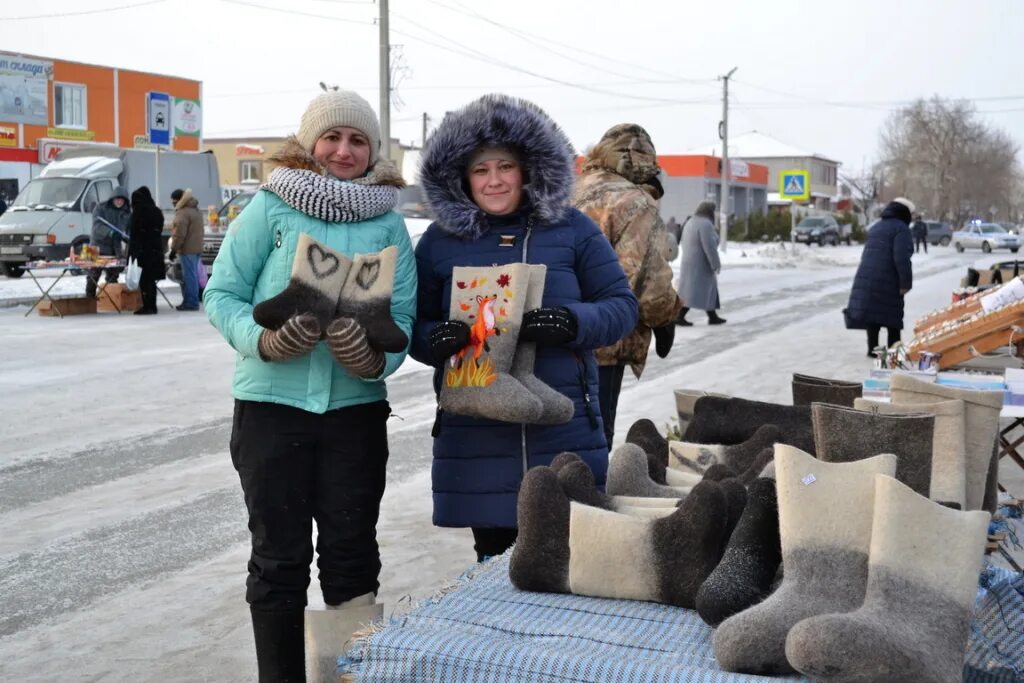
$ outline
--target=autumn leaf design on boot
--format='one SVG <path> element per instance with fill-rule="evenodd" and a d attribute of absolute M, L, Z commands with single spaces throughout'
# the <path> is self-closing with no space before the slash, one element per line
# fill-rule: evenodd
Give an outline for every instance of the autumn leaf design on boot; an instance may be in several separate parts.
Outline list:
<path fill-rule="evenodd" d="M 289 283 L 281 293 L 256 305 L 253 310 L 253 319 L 264 328 L 277 330 L 288 320 L 299 315 L 310 314 L 316 318 L 321 330 L 325 330 L 334 317 L 337 300 L 353 263 L 347 256 L 324 245 L 303 232 L 298 240 Z"/>
<path fill-rule="evenodd" d="M 390 246 L 378 252 L 357 255 L 338 298 L 335 318 L 354 318 L 365 330 L 368 344 L 372 349 L 392 353 L 402 352 L 408 344 L 408 337 L 391 317 L 391 303 L 398 252 L 397 246 Z"/>

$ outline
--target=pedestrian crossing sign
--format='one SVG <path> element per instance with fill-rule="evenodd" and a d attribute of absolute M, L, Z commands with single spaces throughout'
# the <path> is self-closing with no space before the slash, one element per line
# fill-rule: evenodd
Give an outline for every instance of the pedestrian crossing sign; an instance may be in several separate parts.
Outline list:
<path fill-rule="evenodd" d="M 788 170 L 780 172 L 780 188 L 779 190 L 780 198 L 784 199 L 799 200 L 803 201 L 810 199 L 809 172 L 805 170 Z"/>

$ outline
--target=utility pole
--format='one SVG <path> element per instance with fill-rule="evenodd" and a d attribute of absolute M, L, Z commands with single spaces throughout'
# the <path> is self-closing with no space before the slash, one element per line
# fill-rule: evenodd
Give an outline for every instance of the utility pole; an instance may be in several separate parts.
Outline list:
<path fill-rule="evenodd" d="M 390 109 L 390 56 L 388 0 L 379 0 L 379 47 L 380 53 L 379 64 L 380 76 L 379 74 L 381 146 L 380 155 L 384 158 L 391 160 Z"/>
<path fill-rule="evenodd" d="M 723 94 L 723 114 L 719 133 L 723 142 L 722 155 L 721 186 L 721 200 L 719 209 L 720 229 L 720 248 L 723 253 L 727 251 L 727 239 L 730 197 L 730 168 L 728 152 L 728 90 L 729 80 L 739 67 L 734 67 L 726 75 L 721 77 L 724 85 Z"/>
<path fill-rule="evenodd" d="M 424 112 L 422 116 L 422 143 L 421 148 L 425 149 L 428 133 L 430 118 L 427 112 Z"/>

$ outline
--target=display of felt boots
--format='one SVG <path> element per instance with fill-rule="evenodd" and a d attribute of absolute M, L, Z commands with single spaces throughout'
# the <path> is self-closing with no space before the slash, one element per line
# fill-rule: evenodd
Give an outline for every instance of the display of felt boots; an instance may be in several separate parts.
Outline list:
<path fill-rule="evenodd" d="M 760 427 L 747 439 L 741 443 L 732 445 L 693 443 L 685 441 L 673 441 L 669 443 L 670 456 L 668 468 L 686 471 L 703 472 L 709 467 L 716 464 L 723 464 L 730 468 L 735 476 L 745 472 L 757 462 L 763 459 L 762 452 L 773 447 L 775 443 L 784 442 L 785 437 L 774 424 L 767 424 Z"/>
<path fill-rule="evenodd" d="M 648 456 L 649 474 L 656 483 L 666 484 L 665 470 L 668 466 L 669 455 L 667 439 L 660 433 L 653 421 L 645 418 L 636 421 L 628 430 L 625 441 L 639 446 Z"/>
<path fill-rule="evenodd" d="M 862 396 L 862 384 L 858 382 L 851 382 L 821 378 L 794 373 L 792 379 L 793 405 L 807 405 L 818 402 L 849 407 L 853 407 L 854 401 Z"/>
<path fill-rule="evenodd" d="M 786 636 L 794 624 L 812 616 L 853 611 L 862 604 L 867 583 L 868 555 L 873 519 L 876 474 L 894 475 L 896 467 L 896 456 L 885 454 L 849 463 L 828 463 L 798 449 L 780 444 L 775 447 L 775 468 L 779 517 L 779 529 L 784 575 L 781 585 L 764 601 L 728 618 L 720 624 L 713 637 L 715 656 L 721 667 L 727 671 L 751 673 L 788 673 L 794 670 L 785 657 Z"/>
<path fill-rule="evenodd" d="M 541 415 L 533 422 L 537 424 L 563 424 L 572 420 L 575 410 L 573 400 L 551 387 L 534 375 L 534 366 L 536 355 L 536 342 L 521 342 L 517 347 L 513 361 L 511 375 L 539 399 L 542 405 Z M 546 265 L 529 265 L 529 282 L 523 310 L 532 310 L 542 306 L 546 274 Z"/>
<path fill-rule="evenodd" d="M 827 462 L 851 462 L 882 453 L 891 453 L 897 457 L 896 478 L 927 498 L 930 491 L 932 463 L 932 449 L 935 419 L 933 415 L 917 413 L 907 415 L 872 412 L 819 403 L 811 405 L 818 459 Z"/>
<path fill-rule="evenodd" d="M 760 477 L 751 484 L 743 513 L 727 544 L 721 561 L 701 586 L 696 596 L 696 610 L 703 620 L 711 626 L 716 626 L 725 619 L 748 608 L 764 599 L 769 593 L 781 561 L 778 510 L 775 480 Z"/>
<path fill-rule="evenodd" d="M 685 497 L 690 491 L 689 486 L 675 487 L 656 483 L 650 478 L 647 455 L 638 445 L 627 443 L 617 448 L 610 459 L 606 479 L 606 490 L 609 495 L 648 497 L 679 498 Z"/>
<path fill-rule="evenodd" d="M 905 405 L 901 404 L 881 403 L 865 399 L 856 399 L 854 407 L 859 410 L 867 410 L 890 415 L 904 415 L 914 413 L 932 414 L 935 418 L 932 448 L 932 460 L 931 481 L 929 498 L 944 505 L 962 510 L 966 508 L 966 471 L 964 414 L 965 408 L 963 401 L 955 399 Z"/>
<path fill-rule="evenodd" d="M 383 618 L 383 605 L 375 603 L 374 593 L 368 593 L 336 606 L 329 606 L 324 610 L 306 610 L 305 617 L 306 680 L 312 683 L 335 683 L 338 679 L 338 658 L 345 653 L 346 645 L 354 633 L 369 624 Z"/>
<path fill-rule="evenodd" d="M 863 602 L 854 612 L 818 615 L 796 624 L 787 635 L 786 657 L 797 670 L 821 680 L 842 682 L 846 681 L 952 683 L 963 680 L 963 667 L 989 520 L 988 513 L 954 511 L 930 501 L 888 476 L 876 476 L 867 586 Z"/>
<path fill-rule="evenodd" d="M 510 560 L 510 580 L 520 590 L 567 593 L 600 597 L 651 601 L 691 608 L 698 588 L 717 563 L 721 553 L 727 512 L 726 496 L 717 482 L 700 482 L 670 515 L 656 519 L 643 519 L 570 501 L 563 491 L 555 472 L 548 467 L 535 467 L 524 476 L 518 499 L 518 521 L 519 535 Z"/>
<path fill-rule="evenodd" d="M 696 401 L 692 418 L 682 440 L 690 443 L 731 445 L 742 443 L 754 435 L 758 428 L 768 424 L 775 425 L 781 433 L 781 442 L 791 445 L 813 454 L 814 445 L 809 406 L 788 406 L 736 398 L 721 398 L 714 396 L 704 396 Z"/>
<path fill-rule="evenodd" d="M 491 267 L 454 267 L 449 319 L 463 320 L 470 328 L 470 344 L 450 359 L 444 373 L 439 400 L 441 409 L 454 414 L 515 423 L 535 423 L 545 409 L 541 400 L 511 375 L 525 303 L 530 282 L 530 269 L 527 264 L 515 263 Z"/>
<path fill-rule="evenodd" d="M 352 261 L 342 253 L 332 250 L 303 232 L 298 239 L 289 283 L 281 293 L 256 305 L 253 310 L 253 318 L 260 326 L 273 330 L 279 329 L 290 318 L 304 314 L 311 314 L 316 317 L 321 330 L 325 330 L 334 318 L 340 293 L 352 266 Z"/>
<path fill-rule="evenodd" d="M 679 424 L 678 427 L 680 435 L 685 433 L 693 414 L 694 406 L 698 398 L 706 396 L 718 396 L 722 398 L 728 398 L 728 396 L 700 390 L 678 389 L 674 391 L 677 415 Z"/>
<path fill-rule="evenodd" d="M 748 486 L 752 484 L 754 480 L 765 475 L 765 470 L 770 466 L 773 461 L 774 455 L 774 447 L 770 447 L 764 449 L 756 456 L 748 469 L 744 472 L 737 474 L 738 481 Z"/>
<path fill-rule="evenodd" d="M 408 343 L 408 337 L 391 318 L 391 303 L 398 253 L 397 246 L 390 246 L 376 253 L 356 255 L 337 300 L 336 317 L 353 318 L 365 329 L 368 346 L 375 350 L 393 353 L 403 352 Z"/>
<path fill-rule="evenodd" d="M 938 400 L 960 399 L 964 401 L 965 441 L 966 510 L 986 509 L 991 512 L 995 509 L 996 480 L 989 481 L 990 469 L 998 466 L 998 458 L 995 449 L 999 428 L 999 418 L 1004 399 L 1003 392 L 963 389 L 924 382 L 905 375 L 893 375 L 891 382 L 892 403 L 908 405 L 923 403 L 932 403 Z"/>
<path fill-rule="evenodd" d="M 593 472 L 587 464 L 575 454 L 562 453 L 552 461 L 551 468 L 556 474 L 566 496 L 572 501 L 611 511 L 642 517 L 661 517 L 672 513 L 681 499 L 673 498 L 658 498 L 610 496 L 598 490 Z"/>

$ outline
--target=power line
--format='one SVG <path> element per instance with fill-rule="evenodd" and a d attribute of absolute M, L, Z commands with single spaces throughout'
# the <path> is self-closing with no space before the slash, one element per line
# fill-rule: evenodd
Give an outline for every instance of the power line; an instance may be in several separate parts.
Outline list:
<path fill-rule="evenodd" d="M 292 9 L 285 9 L 267 6 L 241 0 L 221 0 L 221 2 L 265 10 L 295 16 L 300 16 L 323 19 L 345 23 L 371 26 L 375 26 L 375 23 L 371 21 L 363 21 L 354 19 L 350 19 L 301 11 Z"/>
<path fill-rule="evenodd" d="M 31 20 L 57 18 L 99 14 L 130 9 L 167 2 L 167 0 L 150 0 L 146 1 L 120 6 L 89 10 L 56 13 L 41 15 L 10 17 L 4 17 L 3 21 L 7 22 L 12 21 Z"/>

